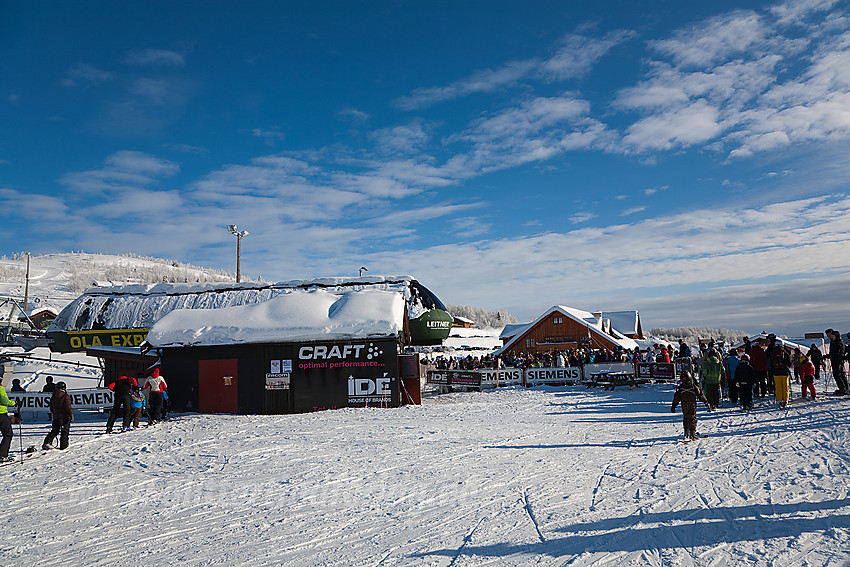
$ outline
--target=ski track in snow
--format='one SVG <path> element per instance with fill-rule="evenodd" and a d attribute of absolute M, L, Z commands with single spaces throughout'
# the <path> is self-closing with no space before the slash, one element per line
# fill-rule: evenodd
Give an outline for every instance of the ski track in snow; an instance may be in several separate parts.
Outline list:
<path fill-rule="evenodd" d="M 423 406 L 394 409 L 351 409 L 285 416 L 176 415 L 170 422 L 120 435 L 104 435 L 104 421 L 74 422 L 70 451 L 53 451 L 31 462 L 4 467 L 1 564 L 19 566 L 209 565 L 366 566 L 409 565 L 460 566 L 479 565 L 660 566 L 783 565 L 844 566 L 850 562 L 850 399 L 828 398 L 779 410 L 763 400 L 750 414 L 731 408 L 699 413 L 699 430 L 710 435 L 694 443 L 681 443 L 681 414 L 669 413 L 672 385 L 656 385 L 610 391 L 580 387 L 521 389 L 427 396 Z M 49 426 L 31 423 L 24 424 L 24 445 L 39 445 Z"/>

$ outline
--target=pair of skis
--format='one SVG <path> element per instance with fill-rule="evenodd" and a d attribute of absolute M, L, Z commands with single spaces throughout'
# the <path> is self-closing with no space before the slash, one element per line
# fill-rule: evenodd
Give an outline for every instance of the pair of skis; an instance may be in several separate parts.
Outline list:
<path fill-rule="evenodd" d="M 31 446 L 18 457 L 13 460 L 0 463 L 0 467 L 18 464 L 22 464 L 34 459 L 42 456 L 50 450 L 38 450 L 35 446 Z"/>

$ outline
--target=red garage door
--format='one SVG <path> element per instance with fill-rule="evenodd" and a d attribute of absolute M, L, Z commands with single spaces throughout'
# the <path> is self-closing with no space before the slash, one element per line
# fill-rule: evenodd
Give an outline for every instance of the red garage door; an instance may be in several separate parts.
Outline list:
<path fill-rule="evenodd" d="M 199 360 L 199 410 L 203 413 L 238 413 L 237 359 L 217 359 L 213 360 Z"/>

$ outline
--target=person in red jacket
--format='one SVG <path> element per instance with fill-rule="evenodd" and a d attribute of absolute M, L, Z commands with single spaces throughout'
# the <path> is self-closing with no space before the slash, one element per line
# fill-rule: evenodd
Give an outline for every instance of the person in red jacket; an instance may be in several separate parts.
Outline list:
<path fill-rule="evenodd" d="M 109 384 L 108 388 L 114 392 L 114 397 L 113 406 L 106 427 L 107 433 L 111 433 L 114 424 L 120 411 L 123 406 L 123 426 L 122 431 L 127 431 L 131 430 L 130 426 L 131 414 L 131 401 L 130 396 L 132 389 L 138 385 L 136 378 L 122 375 L 116 380 Z"/>
<path fill-rule="evenodd" d="M 53 448 L 52 443 L 58 434 L 60 438 L 60 442 L 59 449 L 64 450 L 69 446 L 69 435 L 70 425 L 73 420 L 73 413 L 71 397 L 67 394 L 65 382 L 61 381 L 54 385 L 54 389 L 50 402 L 50 409 L 52 417 L 52 428 L 44 440 L 42 449 L 47 450 Z"/>
<path fill-rule="evenodd" d="M 755 382 L 753 386 L 753 395 L 756 397 L 765 397 L 769 390 L 768 379 L 768 368 L 767 355 L 765 350 L 760 344 L 753 344 L 750 354 L 750 364 L 755 372 Z"/>
<path fill-rule="evenodd" d="M 799 368 L 802 392 L 801 393 L 803 399 L 806 399 L 807 395 L 807 390 L 811 392 L 812 401 L 816 400 L 816 396 L 817 394 L 814 386 L 815 368 L 809 358 L 804 355 L 802 355 L 800 359 L 800 364 Z"/>

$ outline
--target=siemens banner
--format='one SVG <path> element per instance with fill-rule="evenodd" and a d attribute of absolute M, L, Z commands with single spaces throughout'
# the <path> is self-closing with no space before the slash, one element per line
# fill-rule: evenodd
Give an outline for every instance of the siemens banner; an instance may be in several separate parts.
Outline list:
<path fill-rule="evenodd" d="M 67 392 L 71 398 L 73 410 L 95 410 L 106 407 L 111 407 L 114 399 L 112 390 L 104 388 L 69 390 Z M 33 392 L 8 392 L 8 397 L 16 402 L 16 407 L 24 411 L 49 411 L 49 403 L 53 393 Z M 13 412 L 16 408 L 11 408 Z"/>

